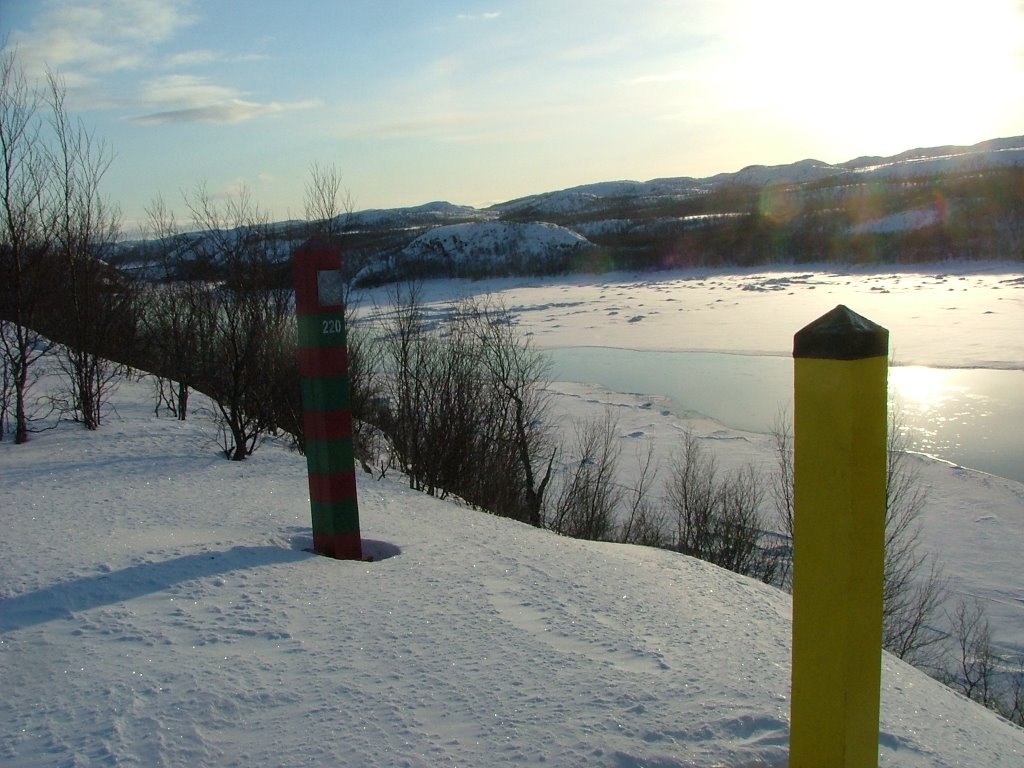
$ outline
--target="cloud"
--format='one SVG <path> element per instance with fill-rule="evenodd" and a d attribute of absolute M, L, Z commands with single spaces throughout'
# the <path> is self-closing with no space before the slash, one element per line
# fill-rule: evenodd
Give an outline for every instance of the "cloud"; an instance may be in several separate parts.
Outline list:
<path fill-rule="evenodd" d="M 236 123 L 261 116 L 317 106 L 319 102 L 258 101 L 235 89 L 192 74 L 174 74 L 143 80 L 140 84 L 114 83 L 115 74 L 127 73 L 131 79 L 140 73 L 202 68 L 217 64 L 257 61 L 267 57 L 256 54 L 229 54 L 216 50 L 197 48 L 161 55 L 159 49 L 199 20 L 190 12 L 191 0 L 52 0 L 36 15 L 28 29 L 17 30 L 10 36 L 28 70 L 40 72 L 47 66 L 58 71 L 77 107 L 129 110 L 139 115 L 128 120 L 142 124 L 195 122 Z"/>
<path fill-rule="evenodd" d="M 304 109 L 314 108 L 321 105 L 319 101 L 312 100 L 297 102 L 277 102 L 259 103 L 236 99 L 203 106 L 160 111 L 132 118 L 132 122 L 147 125 L 174 123 L 205 122 L 222 123 L 238 123 L 257 117 Z"/>
<path fill-rule="evenodd" d="M 452 113 L 425 115 L 406 119 L 385 121 L 348 127 L 345 133 L 352 136 L 361 138 L 392 139 L 423 138 L 432 139 L 444 138 L 471 129 L 477 130 L 485 121 L 484 117 L 470 113 Z"/>
<path fill-rule="evenodd" d="M 193 50 L 189 51 L 184 51 L 167 57 L 164 61 L 164 65 L 169 68 L 188 67 L 205 65 L 217 62 L 221 59 L 220 54 L 209 50 Z"/>
<path fill-rule="evenodd" d="M 152 125 L 157 124 L 195 122 L 236 123 L 258 117 L 319 106 L 321 102 L 313 100 L 294 102 L 257 102 L 246 99 L 243 94 L 231 88 L 210 82 L 207 78 L 191 75 L 168 75 L 147 81 L 143 86 L 142 103 L 150 112 L 130 119 L 135 123 Z"/>
<path fill-rule="evenodd" d="M 238 95 L 233 89 L 212 83 L 207 78 L 193 75 L 168 75 L 143 82 L 143 100 L 151 104 L 175 104 L 183 106 L 199 106 L 215 102 L 231 100 Z"/>
<path fill-rule="evenodd" d="M 85 81 L 95 75 L 138 68 L 147 62 L 153 49 L 196 21 L 196 17 L 187 11 L 188 3 L 183 0 L 54 0 L 36 17 L 30 28 L 14 30 L 8 40 L 18 48 L 20 57 L 29 71 L 41 72 L 46 66 L 58 69 L 71 81 Z"/>
<path fill-rule="evenodd" d="M 220 52 L 203 49 L 185 51 L 171 55 L 164 59 L 163 66 L 169 69 L 196 67 L 219 63 L 241 63 L 267 60 L 269 57 L 263 54 L 252 54 L 228 55 Z"/>
<path fill-rule="evenodd" d="M 496 19 L 501 16 L 501 11 L 492 11 L 476 14 L 458 14 L 456 18 L 461 21 L 484 21 Z"/>

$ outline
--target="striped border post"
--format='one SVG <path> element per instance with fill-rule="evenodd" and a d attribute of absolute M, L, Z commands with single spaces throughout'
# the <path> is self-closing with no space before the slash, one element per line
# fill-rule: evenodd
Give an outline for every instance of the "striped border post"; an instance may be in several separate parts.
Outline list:
<path fill-rule="evenodd" d="M 298 332 L 298 352 L 304 414 L 304 430 L 312 520 L 314 551 L 328 556 L 343 559 L 362 559 L 356 490 L 342 273 L 340 249 L 313 238 L 295 250 L 292 257 Z"/>
<path fill-rule="evenodd" d="M 794 439 L 794 566 L 790 768 L 877 768 L 881 664 L 885 512 L 886 504 L 888 331 L 841 305 L 799 331 L 794 338 L 795 404 Z"/>

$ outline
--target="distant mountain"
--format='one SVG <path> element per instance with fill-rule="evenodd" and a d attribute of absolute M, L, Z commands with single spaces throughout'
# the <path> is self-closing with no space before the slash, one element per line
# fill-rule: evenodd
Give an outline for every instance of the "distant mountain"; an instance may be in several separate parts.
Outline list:
<path fill-rule="evenodd" d="M 367 284 L 417 277 L 566 272 L 602 268 L 649 269 L 692 265 L 862 261 L 917 262 L 949 258 L 1024 259 L 1024 136 L 988 140 L 972 146 L 946 146 L 912 149 L 890 157 L 863 156 L 835 165 L 812 159 L 776 166 L 755 165 L 705 178 L 688 177 L 608 181 L 527 196 L 481 209 L 439 201 L 407 208 L 365 210 L 341 215 L 334 224 L 350 275 Z M 309 224 L 285 221 L 271 228 L 279 242 L 273 250 L 283 258 L 308 234 Z M 152 249 L 135 243 L 122 260 L 139 266 L 152 257 Z M 196 250 L 197 233 L 180 237 Z"/>
<path fill-rule="evenodd" d="M 525 211 L 532 215 L 563 215 L 606 206 L 608 201 L 629 198 L 649 202 L 655 199 L 675 199 L 709 193 L 733 186 L 757 187 L 800 184 L 828 180 L 841 184 L 873 178 L 897 179 L 1010 167 L 1024 167 L 1024 136 L 988 140 L 972 146 L 947 146 L 909 150 L 891 157 L 861 157 L 834 166 L 812 158 L 777 166 L 752 165 L 735 172 L 722 173 L 706 178 L 663 178 L 645 182 L 623 181 L 592 184 L 521 198 L 491 207 L 505 215 Z"/>
<path fill-rule="evenodd" d="M 350 230 L 369 229 L 392 226 L 435 225 L 447 224 L 470 220 L 479 220 L 482 216 L 479 210 L 470 206 L 457 205 L 444 201 L 435 201 L 418 206 L 394 209 L 372 209 L 342 215 L 343 225 Z"/>
<path fill-rule="evenodd" d="M 406 242 L 360 274 L 376 281 L 416 274 L 472 275 L 521 271 L 567 271 L 605 267 L 644 269 L 701 264 L 751 264 L 767 262 L 848 261 L 920 262 L 951 258 L 1021 259 L 1024 254 L 1024 140 L 1023 136 L 986 141 L 969 147 L 949 146 L 913 149 L 891 157 L 862 157 L 835 165 L 812 159 L 776 166 L 757 165 L 705 178 L 680 177 L 640 181 L 622 180 L 590 184 L 515 199 L 478 211 L 464 208 L 458 243 L 415 232 Z M 504 239 L 494 240 L 494 221 L 553 224 L 582 237 L 572 248 L 552 248 L 543 237 L 532 240 L 541 230 L 522 231 L 506 230 Z M 530 242 L 528 263 L 512 258 L 512 251 L 524 249 L 524 238 Z M 423 256 L 429 242 L 430 259 Z"/>

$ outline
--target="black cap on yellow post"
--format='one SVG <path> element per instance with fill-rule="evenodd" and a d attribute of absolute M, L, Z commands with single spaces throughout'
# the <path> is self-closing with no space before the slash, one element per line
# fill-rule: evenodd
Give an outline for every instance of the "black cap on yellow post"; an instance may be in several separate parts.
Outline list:
<path fill-rule="evenodd" d="M 882 627 L 883 562 L 886 492 L 888 331 L 841 305 L 799 331 L 794 338 L 794 556 L 792 678 L 790 745 L 790 768 L 864 768 L 877 766 Z"/>
<path fill-rule="evenodd" d="M 795 333 L 793 357 L 835 360 L 855 360 L 873 357 L 888 357 L 888 330 L 865 318 L 842 304 Z"/>

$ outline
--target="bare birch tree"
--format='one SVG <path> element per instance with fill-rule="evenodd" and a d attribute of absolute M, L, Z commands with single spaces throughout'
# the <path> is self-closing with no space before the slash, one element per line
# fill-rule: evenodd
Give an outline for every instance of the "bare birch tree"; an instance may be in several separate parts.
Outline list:
<path fill-rule="evenodd" d="M 269 221 L 246 189 L 225 200 L 217 201 L 202 183 L 185 199 L 199 236 L 192 240 L 189 248 L 202 260 L 223 270 L 224 280 L 206 289 L 207 304 L 201 306 L 206 330 L 197 336 L 199 368 L 195 386 L 213 400 L 224 453 L 231 460 L 242 460 L 257 448 L 263 436 L 279 425 L 274 402 L 282 366 L 294 365 L 294 383 L 298 386 L 297 362 L 294 355 L 281 354 L 283 338 L 293 335 L 290 291 L 282 287 L 284 268 L 279 262 L 269 228 Z"/>
<path fill-rule="evenodd" d="M 618 464 L 621 454 L 621 445 L 618 439 L 618 423 L 611 411 L 607 409 L 602 417 L 575 426 L 575 439 L 572 449 L 572 459 L 565 479 L 555 499 L 548 527 L 557 532 L 571 537 L 595 540 L 610 540 L 616 525 L 616 513 L 624 498 L 625 490 L 617 481 Z"/>
<path fill-rule="evenodd" d="M 322 236 L 329 242 L 335 242 L 338 236 L 344 228 L 344 218 L 353 211 L 354 203 L 350 191 L 342 186 L 342 175 L 335 165 L 322 166 L 314 162 L 309 169 L 309 176 L 305 188 L 304 208 L 306 220 L 310 225 L 313 232 Z"/>
<path fill-rule="evenodd" d="M 62 345 L 59 360 L 68 382 L 67 401 L 71 414 L 88 429 L 99 428 L 106 404 L 122 371 L 121 365 L 113 360 L 131 357 L 130 345 L 134 339 L 135 298 L 131 280 L 108 264 L 120 234 L 119 211 L 102 195 L 101 184 L 113 160 L 113 153 L 108 145 L 71 116 L 66 104 L 66 89 L 58 76 L 51 72 L 47 79 L 53 147 L 49 154 L 55 214 L 55 225 L 52 235 L 61 268 L 64 306 L 57 325 Z"/>
<path fill-rule="evenodd" d="M 937 662 L 942 634 L 936 627 L 937 614 L 946 597 L 947 581 L 932 556 L 920 550 L 920 518 L 928 498 L 909 454 L 898 411 L 891 415 L 887 439 L 887 455 L 883 600 L 883 647 L 907 661 L 922 667 L 934 667 Z M 777 419 L 772 432 L 777 468 L 772 484 L 772 493 L 780 525 L 795 549 L 800 544 L 793 539 L 793 443 L 789 414 L 782 413 Z M 783 572 L 789 576 L 789 567 Z"/>
<path fill-rule="evenodd" d="M 0 412 L 0 438 L 12 419 L 16 444 L 28 441 L 33 411 L 30 393 L 35 363 L 50 350 L 50 341 L 37 331 L 44 318 L 45 306 L 54 279 L 52 243 L 49 236 L 52 226 L 51 167 L 47 157 L 42 111 L 45 106 L 41 92 L 29 83 L 14 50 L 10 48 L 0 56 L 0 195 L 0 351 L 3 373 L 3 394 Z"/>

